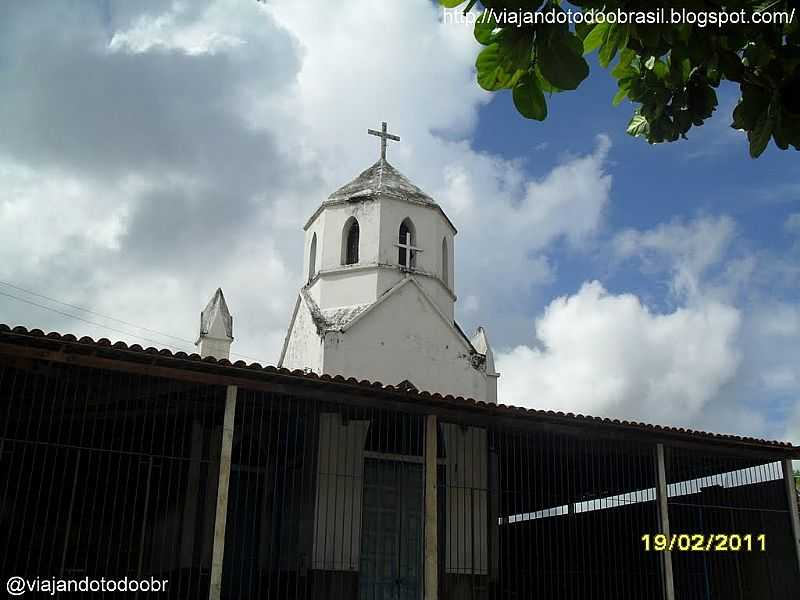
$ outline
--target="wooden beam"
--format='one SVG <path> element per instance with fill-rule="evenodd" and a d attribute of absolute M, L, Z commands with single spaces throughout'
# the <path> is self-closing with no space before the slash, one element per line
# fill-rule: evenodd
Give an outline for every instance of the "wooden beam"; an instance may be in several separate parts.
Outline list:
<path fill-rule="evenodd" d="M 229 492 L 229 482 L 231 469 L 232 445 L 234 430 L 237 392 L 237 387 L 232 385 L 227 388 L 219 466 L 219 473 L 213 543 L 210 587 L 209 592 L 209 600 L 220 600 L 226 526 Z"/>
<path fill-rule="evenodd" d="M 797 499 L 797 491 L 794 479 L 792 460 L 786 458 L 782 463 L 784 480 L 786 489 L 788 506 L 795 551 L 797 559 L 798 568 L 800 571 L 800 510 Z"/>
<path fill-rule="evenodd" d="M 656 473 L 657 477 L 656 494 L 659 522 L 659 533 L 663 534 L 669 538 L 670 534 L 669 516 L 668 509 L 668 498 L 665 463 L 665 456 L 663 444 L 657 444 L 656 449 Z M 675 600 L 675 595 L 671 552 L 666 551 L 661 552 L 662 560 L 662 572 L 665 596 L 665 600 Z"/>
<path fill-rule="evenodd" d="M 424 551 L 424 600 L 437 600 L 438 596 L 438 519 L 437 510 L 438 506 L 437 495 L 437 454 L 438 428 L 436 415 L 428 415 L 426 419 L 425 434 L 425 479 L 424 508 L 425 512 L 424 527 L 425 540 Z"/>

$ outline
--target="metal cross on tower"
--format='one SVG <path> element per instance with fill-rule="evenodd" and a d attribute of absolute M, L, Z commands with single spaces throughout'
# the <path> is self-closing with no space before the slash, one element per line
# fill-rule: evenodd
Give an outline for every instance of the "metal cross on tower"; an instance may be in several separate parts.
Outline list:
<path fill-rule="evenodd" d="M 400 249 L 400 257 L 399 261 L 401 266 L 409 270 L 415 268 L 416 264 L 416 254 L 421 253 L 422 249 L 413 245 L 411 233 L 406 233 L 405 240 L 400 241 L 396 246 Z"/>
<path fill-rule="evenodd" d="M 392 134 L 387 133 L 387 123 L 382 121 L 382 126 L 381 131 L 377 131 L 372 129 L 368 129 L 368 134 L 376 136 L 381 138 L 381 159 L 386 160 L 387 139 L 394 141 L 400 141 L 400 137 Z"/>

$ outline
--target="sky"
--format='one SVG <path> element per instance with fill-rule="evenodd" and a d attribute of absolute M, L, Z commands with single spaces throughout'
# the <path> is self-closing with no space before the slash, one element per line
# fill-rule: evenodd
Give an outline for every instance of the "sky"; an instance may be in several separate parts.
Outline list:
<path fill-rule="evenodd" d="M 390 146 L 389 161 L 439 202 L 459 230 L 455 248 L 456 315 L 466 331 L 484 324 L 495 351 L 502 403 L 800 442 L 800 177 L 796 154 L 770 146 L 759 160 L 750 160 L 744 136 L 728 127 L 738 90 L 722 87 L 716 116 L 679 143 L 651 146 L 624 133 L 633 105 L 611 106 L 615 82 L 593 59 L 591 76 L 578 91 L 550 97 L 547 122 L 527 121 L 515 112 L 509 93 L 490 94 L 477 87 L 473 70 L 478 47 L 469 26 L 442 22 L 442 11 L 430 0 L 353 0 L 335 5 L 317 0 L 155 2 L 43 2 L 10 0 L 0 8 L 0 323 L 190 351 L 198 330 L 199 312 L 220 285 L 234 316 L 234 358 L 276 364 L 302 276 L 303 223 L 327 196 L 378 158 L 379 142 L 365 132 L 385 121 L 403 140 Z"/>

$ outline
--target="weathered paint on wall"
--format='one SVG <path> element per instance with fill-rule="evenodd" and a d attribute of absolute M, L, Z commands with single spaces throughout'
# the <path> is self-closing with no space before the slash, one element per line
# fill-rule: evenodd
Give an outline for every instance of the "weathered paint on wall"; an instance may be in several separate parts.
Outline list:
<path fill-rule="evenodd" d="M 343 333 L 332 332 L 326 336 L 324 347 L 324 372 L 391 383 L 399 383 L 405 380 L 412 382 L 418 389 L 482 399 L 486 397 L 486 377 L 484 372 L 473 367 L 471 348 L 464 338 L 441 316 L 413 282 L 403 286 Z"/>
<path fill-rule="evenodd" d="M 340 413 L 321 413 L 319 424 L 319 436 L 313 559 L 312 569 L 355 572 L 359 570 L 361 541 L 361 514 L 364 460 L 363 453 L 370 422 L 361 420 L 351 420 L 343 423 Z"/>

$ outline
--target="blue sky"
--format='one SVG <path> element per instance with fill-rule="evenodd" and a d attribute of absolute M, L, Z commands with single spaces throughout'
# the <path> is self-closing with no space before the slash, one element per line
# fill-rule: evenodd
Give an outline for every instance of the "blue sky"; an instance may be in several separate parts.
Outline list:
<path fill-rule="evenodd" d="M 624 133 L 634 107 L 628 100 L 616 108 L 609 102 L 617 87 L 611 75 L 600 67 L 594 56 L 590 58 L 591 74 L 578 91 L 548 97 L 549 115 L 545 122 L 527 121 L 516 114 L 509 92 L 497 93 L 491 102 L 481 108 L 479 122 L 472 139 L 476 149 L 510 158 L 522 157 L 525 170 L 533 177 L 541 177 L 563 156 L 589 144 L 598 131 L 606 132 L 613 144 L 613 192 L 600 238 L 611 238 L 622 229 L 648 230 L 667 222 L 689 223 L 698 218 L 729 217 L 737 230 L 724 256 L 730 260 L 759 255 L 766 262 L 773 256 L 797 262 L 797 232 L 786 224 L 800 208 L 800 190 L 795 152 L 782 152 L 772 144 L 759 160 L 749 158 L 745 136 L 729 127 L 731 111 L 738 97 L 738 87 L 726 83 L 718 90 L 719 108 L 703 127 L 691 129 L 688 140 L 653 146 Z M 570 295 L 586 279 L 599 278 L 610 292 L 634 292 L 655 311 L 670 312 L 681 303 L 670 291 L 671 281 L 668 274 L 621 265 L 604 253 L 577 252 L 557 243 L 550 250 L 557 257 L 558 275 L 549 284 L 539 287 L 526 301 L 543 307 L 554 296 Z M 726 389 L 729 394 L 740 393 L 749 407 L 763 413 L 780 432 L 780 424 L 790 420 L 797 401 L 797 389 L 766 391 L 754 381 L 738 381 L 738 390 Z M 795 307 L 798 301 L 798 279 L 767 275 L 736 295 L 736 305 L 752 310 L 760 302 L 784 302 Z M 725 270 L 724 260 L 710 269 L 717 277 Z"/>
<path fill-rule="evenodd" d="M 223 287 L 236 323 L 234 353 L 265 363 L 276 363 L 301 278 L 304 222 L 326 196 L 375 161 L 378 147 L 365 130 L 385 120 L 403 140 L 389 149 L 392 163 L 439 202 L 459 230 L 455 250 L 457 317 L 467 331 L 485 324 L 501 370 L 500 402 L 800 441 L 800 187 L 795 154 L 770 147 L 758 161 L 749 158 L 744 138 L 728 126 L 737 90 L 722 89 L 717 115 L 682 142 L 653 147 L 624 133 L 633 106 L 611 107 L 615 82 L 592 61 L 592 76 L 577 91 L 551 97 L 547 122 L 530 122 L 517 115 L 508 93 L 487 94 L 474 81 L 474 60 L 479 49 L 467 27 L 441 23 L 441 13 L 430 0 L 354 0 L 338 8 L 334 28 L 323 0 L 153 2 L 4 3 L 0 30 L 0 279 L 18 287 L 0 286 L 0 322 L 190 350 L 196 335 L 197 314 L 218 285 Z"/>
<path fill-rule="evenodd" d="M 509 92 L 497 93 L 490 103 L 481 108 L 479 124 L 472 139 L 477 149 L 510 158 L 522 157 L 525 170 L 533 177 L 541 177 L 564 155 L 591 144 L 597 132 L 606 132 L 613 142 L 614 190 L 605 225 L 605 236 L 624 228 L 648 229 L 671 220 L 689 221 L 700 216 L 727 215 L 736 220 L 738 235 L 730 253 L 767 252 L 786 256 L 797 243 L 797 237 L 785 228 L 788 217 L 800 209 L 800 194 L 795 153 L 781 151 L 771 144 L 759 160 L 749 158 L 745 136 L 729 127 L 731 111 L 738 97 L 736 85 L 724 84 L 718 92 L 720 107 L 706 124 L 689 132 L 689 139 L 669 144 L 651 145 L 624 132 L 635 105 L 627 101 L 615 108 L 610 101 L 616 90 L 616 82 L 591 56 L 592 76 L 575 92 L 549 96 L 550 115 L 545 122 L 527 121 L 516 113 Z M 669 282 L 631 269 L 613 268 L 603 256 L 564 252 L 564 247 L 552 249 L 559 254 L 560 275 L 542 293 L 547 296 L 569 293 L 588 276 L 602 274 L 607 288 L 619 291 L 634 290 L 649 297 L 650 304 L 664 310 L 672 307 L 663 287 Z M 772 292 L 778 298 L 796 302 L 798 291 L 796 285 L 781 286 L 776 280 Z"/>

